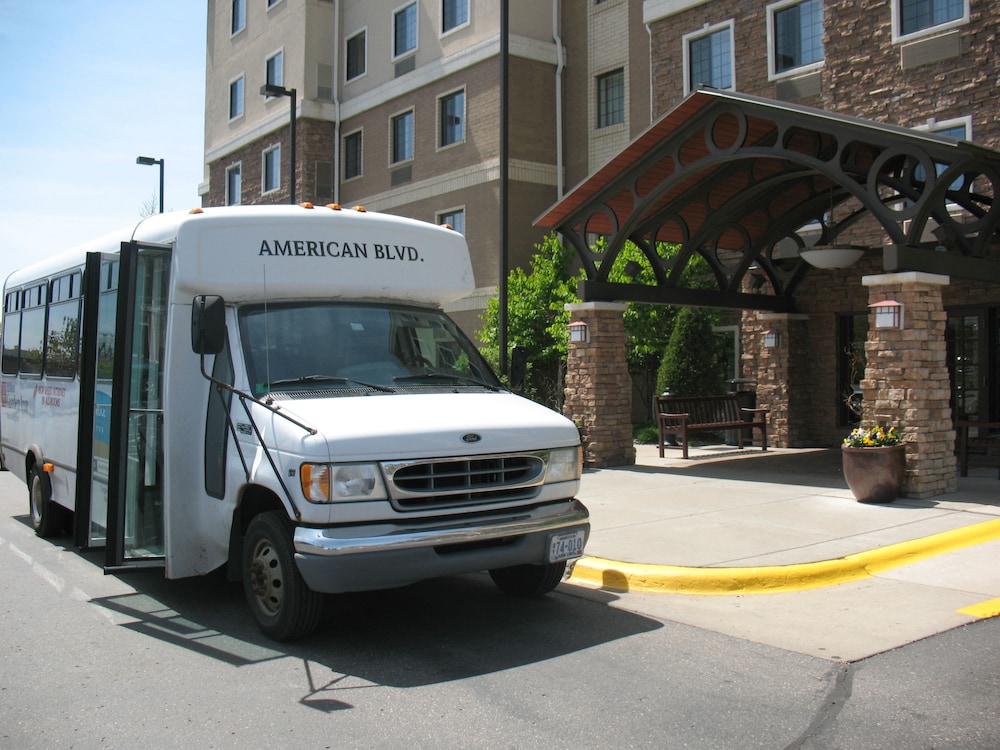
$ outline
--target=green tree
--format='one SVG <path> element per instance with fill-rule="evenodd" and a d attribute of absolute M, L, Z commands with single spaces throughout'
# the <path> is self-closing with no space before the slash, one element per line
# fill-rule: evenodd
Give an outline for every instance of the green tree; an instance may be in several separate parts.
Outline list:
<path fill-rule="evenodd" d="M 580 302 L 575 292 L 580 278 L 571 272 L 571 265 L 575 257 L 573 250 L 562 245 L 553 233 L 537 245 L 529 273 L 519 267 L 508 274 L 508 300 L 507 323 L 509 348 L 523 347 L 527 355 L 528 367 L 524 394 L 554 408 L 560 408 L 563 400 L 564 371 L 567 349 L 567 329 L 569 314 L 564 308 L 567 303 Z M 499 302 L 495 298 L 489 300 L 482 317 L 485 326 L 476 333 L 483 344 L 483 353 L 494 366 L 499 362 Z"/>
<path fill-rule="evenodd" d="M 686 396 L 716 395 L 723 392 L 723 377 L 719 362 L 717 337 L 713 334 L 712 327 L 715 321 L 715 313 L 704 308 L 684 307 L 678 315 L 658 373 L 657 392 L 665 392 L 668 388 L 672 394 Z"/>
<path fill-rule="evenodd" d="M 647 418 L 652 419 L 651 406 L 652 396 L 663 391 L 657 385 L 658 373 L 679 312 L 680 306 L 630 303 L 624 315 L 624 325 L 627 337 L 627 357 L 630 373 L 639 398 L 649 412 Z M 609 276 L 612 282 L 656 286 L 656 276 L 640 248 L 631 242 L 627 242 L 618 256 Z M 701 256 L 695 255 L 685 266 L 679 285 L 684 288 L 711 288 L 715 285 L 708 265 Z M 668 243 L 657 243 L 656 250 L 659 257 L 668 262 L 679 252 L 681 246 Z"/>

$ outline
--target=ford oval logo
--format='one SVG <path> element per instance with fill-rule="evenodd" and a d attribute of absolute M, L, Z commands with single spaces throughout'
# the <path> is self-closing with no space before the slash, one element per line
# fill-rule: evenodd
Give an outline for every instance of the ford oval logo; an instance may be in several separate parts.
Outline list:
<path fill-rule="evenodd" d="M 462 436 L 462 440 L 467 443 L 474 443 L 478 442 L 482 439 L 480 435 L 475 433 L 468 433 Z"/>

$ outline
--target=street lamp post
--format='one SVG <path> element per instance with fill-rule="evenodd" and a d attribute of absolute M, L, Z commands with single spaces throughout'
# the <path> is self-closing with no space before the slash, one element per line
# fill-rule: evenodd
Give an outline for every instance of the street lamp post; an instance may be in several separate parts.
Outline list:
<path fill-rule="evenodd" d="M 150 166 L 155 165 L 159 165 L 159 213 L 164 213 L 164 159 L 155 159 L 151 157 L 141 156 L 136 158 L 136 164 Z"/>
<path fill-rule="evenodd" d="M 274 84 L 264 84 L 260 90 L 260 94 L 268 98 L 276 96 L 285 96 L 290 98 L 290 203 L 295 204 L 296 200 L 296 175 L 295 171 L 296 159 L 296 103 L 297 91 L 294 87 L 290 89 Z"/>

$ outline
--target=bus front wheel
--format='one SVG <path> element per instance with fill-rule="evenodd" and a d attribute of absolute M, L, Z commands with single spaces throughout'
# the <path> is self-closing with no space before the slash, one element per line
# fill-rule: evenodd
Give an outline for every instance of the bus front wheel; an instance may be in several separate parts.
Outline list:
<path fill-rule="evenodd" d="M 295 565 L 290 526 L 281 512 L 271 511 L 256 515 L 250 523 L 244 540 L 242 574 L 244 591 L 252 614 L 260 630 L 275 641 L 288 641 L 308 635 L 318 626 L 322 612 L 323 595 L 309 589 Z"/>
<path fill-rule="evenodd" d="M 30 470 L 28 486 L 31 523 L 37 535 L 44 538 L 54 537 L 62 533 L 66 525 L 67 511 L 61 506 L 52 500 L 51 484 L 47 473 L 36 465 Z"/>

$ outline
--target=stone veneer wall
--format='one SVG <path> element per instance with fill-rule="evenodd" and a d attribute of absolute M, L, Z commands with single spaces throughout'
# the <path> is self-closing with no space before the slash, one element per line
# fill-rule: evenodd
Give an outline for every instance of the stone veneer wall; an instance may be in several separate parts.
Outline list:
<path fill-rule="evenodd" d="M 589 341 L 579 343 L 569 342 L 564 409 L 564 414 L 579 426 L 584 448 L 584 462 L 587 467 L 603 467 L 635 464 L 635 456 L 631 419 L 631 402 L 632 390 L 626 355 L 626 337 L 623 320 L 624 304 L 612 303 L 579 303 L 566 306 L 573 320 L 588 324 Z"/>
<path fill-rule="evenodd" d="M 950 282 L 948 277 L 908 272 L 864 277 L 863 282 L 869 289 L 870 304 L 894 299 L 904 306 L 902 328 L 876 328 L 874 314 L 870 318 L 869 336 L 866 343 L 867 365 L 862 386 L 865 395 L 862 425 L 866 427 L 882 423 L 894 424 L 901 429 L 907 452 L 905 495 L 914 498 L 926 498 L 957 490 L 957 471 L 954 450 L 955 440 L 950 403 L 950 384 L 947 362 L 945 331 L 947 319 L 942 300 L 942 287 Z"/>

